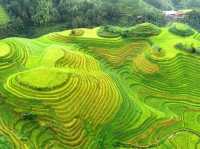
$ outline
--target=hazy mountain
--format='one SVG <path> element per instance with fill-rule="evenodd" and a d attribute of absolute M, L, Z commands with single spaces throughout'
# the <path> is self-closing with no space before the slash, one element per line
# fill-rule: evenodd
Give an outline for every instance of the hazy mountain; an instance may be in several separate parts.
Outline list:
<path fill-rule="evenodd" d="M 147 3 L 151 5 L 156 8 L 163 10 L 178 9 L 182 9 L 195 8 L 199 8 L 200 6 L 200 0 L 143 0 Z"/>
<path fill-rule="evenodd" d="M 158 9 L 167 10 L 173 9 L 174 5 L 173 7 L 173 2 L 170 0 L 145 0 L 143 1 L 149 4 Z"/>

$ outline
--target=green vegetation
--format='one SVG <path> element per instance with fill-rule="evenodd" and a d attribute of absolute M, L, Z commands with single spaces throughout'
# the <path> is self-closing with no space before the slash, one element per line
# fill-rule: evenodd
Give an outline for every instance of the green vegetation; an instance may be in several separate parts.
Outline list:
<path fill-rule="evenodd" d="M 5 57 L 9 55 L 11 51 L 10 52 L 10 48 L 7 44 L 1 43 L 0 46 L 0 56 L 1 58 Z"/>
<path fill-rule="evenodd" d="M 122 32 L 122 29 L 120 27 L 112 26 L 102 26 L 98 31 L 98 36 L 108 38 L 115 38 L 121 36 Z"/>
<path fill-rule="evenodd" d="M 4 8 L 0 5 L 0 26 L 2 26 L 7 25 L 10 20 L 10 19 L 7 13 Z"/>
<path fill-rule="evenodd" d="M 152 24 L 148 23 L 142 23 L 144 24 L 140 24 L 125 30 L 122 34 L 123 36 L 128 37 L 144 38 L 147 38 L 153 36 L 159 35 L 161 32 L 160 28 L 159 28 L 156 26 Z"/>
<path fill-rule="evenodd" d="M 87 149 L 105 149 L 151 148 L 156 149 L 175 148 L 188 149 L 199 148 L 200 130 L 200 118 L 199 107 L 200 87 L 199 83 L 200 77 L 200 67 L 199 63 L 200 59 L 198 52 L 200 45 L 197 31 L 188 26 L 181 24 L 176 27 L 179 31 L 185 31 L 189 28 L 193 31 L 194 35 L 186 36 L 182 36 L 172 33 L 170 30 L 173 26 L 159 27 L 149 23 L 143 23 L 130 27 L 108 26 L 104 26 L 91 29 L 85 28 L 69 30 L 47 34 L 35 39 L 17 38 L 7 38 L 0 41 L 0 148 L 11 149 L 11 148 L 28 149 L 36 148 L 37 149 L 51 148 L 60 149 L 72 149 L 76 148 Z"/>
<path fill-rule="evenodd" d="M 9 143 L 6 137 L 2 135 L 1 137 L 0 135 L 0 148 L 5 149 L 12 149 L 12 144 L 11 146 L 10 141 Z"/>
<path fill-rule="evenodd" d="M 200 2 L 199 0 L 115 0 L 117 1 L 111 0 L 0 0 L 0 37 L 17 36 L 22 35 L 26 37 L 39 37 L 40 35 L 56 31 L 60 31 L 69 28 L 76 28 L 89 27 L 89 28 L 102 25 L 126 26 L 129 27 L 135 25 L 139 23 L 149 22 L 159 26 L 163 26 L 167 24 L 169 20 L 166 18 L 162 11 L 167 10 L 180 10 L 179 12 L 187 13 L 183 18 L 179 18 L 178 21 L 186 23 L 198 30 L 200 30 L 199 20 L 200 20 L 199 10 Z M 106 32 L 101 36 L 112 36 L 112 34 Z"/>
<path fill-rule="evenodd" d="M 144 1 L 153 6 L 159 9 L 166 10 L 170 10 L 174 8 L 173 1 L 171 0 L 144 0 Z"/>
<path fill-rule="evenodd" d="M 187 12 L 185 17 L 183 21 L 183 22 L 188 24 L 199 31 L 200 31 L 200 10 L 198 9 L 194 9 L 194 10 Z"/>
<path fill-rule="evenodd" d="M 51 70 L 45 69 L 40 69 L 38 70 L 30 71 L 25 73 L 19 74 L 16 77 L 17 82 L 22 85 L 28 87 L 26 88 L 31 88 L 37 90 L 50 90 L 54 88 L 56 88 L 63 85 L 64 84 L 67 77 L 64 73 L 59 72 Z M 36 79 L 33 79 L 32 80 L 33 76 L 40 76 Z M 49 79 L 46 79 L 47 78 Z"/>
<path fill-rule="evenodd" d="M 75 36 L 82 36 L 84 34 L 84 30 L 80 29 L 74 29 L 72 30 L 70 35 Z"/>
<path fill-rule="evenodd" d="M 194 34 L 195 33 L 192 28 L 191 28 L 188 26 L 184 24 L 178 23 L 173 23 L 169 29 L 169 31 L 175 34 L 181 36 L 185 36 L 183 37 L 188 36 L 190 36 Z"/>
<path fill-rule="evenodd" d="M 24 34 L 29 36 L 33 34 L 38 35 L 37 28 L 41 28 L 43 34 L 46 30 L 46 32 L 53 32 L 54 30 L 48 27 L 53 24 L 59 28 L 63 29 L 63 26 L 67 28 L 91 27 L 95 26 L 104 25 L 124 25 L 128 26 L 133 25 L 147 21 L 159 25 L 165 24 L 165 17 L 160 10 L 148 4 L 142 0 L 118 0 L 117 2 L 113 2 L 113 0 L 0 0 L 1 3 L 8 13 L 11 19 L 9 24 L 4 28 L 0 29 L 0 35 L 2 36 L 8 34 Z"/>
<path fill-rule="evenodd" d="M 200 4 L 200 1 L 198 0 L 143 0 L 147 3 L 159 9 L 165 10 L 180 9 L 195 8 L 199 8 Z"/>
<path fill-rule="evenodd" d="M 175 46 L 177 49 L 186 51 L 192 53 L 200 54 L 200 47 L 197 46 L 199 45 L 195 45 L 194 43 L 184 43 L 186 44 L 181 43 L 177 43 Z"/>
<path fill-rule="evenodd" d="M 110 38 L 115 38 L 121 36 L 128 38 L 147 38 L 153 36 L 159 35 L 161 32 L 160 28 L 150 23 L 143 23 L 127 28 L 123 28 L 116 26 L 105 26 L 101 27 L 98 31 L 98 35 L 101 37 Z"/>

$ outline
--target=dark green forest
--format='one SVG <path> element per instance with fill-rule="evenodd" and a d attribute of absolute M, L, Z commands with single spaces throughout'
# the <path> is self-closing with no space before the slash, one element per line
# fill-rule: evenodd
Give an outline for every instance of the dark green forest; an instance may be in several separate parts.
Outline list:
<path fill-rule="evenodd" d="M 200 11 L 197 9 L 200 5 L 200 0 L 0 0 L 1 5 L 5 9 L 8 14 L 10 18 L 8 24 L 1 26 L 0 31 L 1 34 L 6 36 L 8 34 L 35 34 L 30 31 L 40 32 L 38 33 L 47 32 L 53 30 L 61 29 L 66 28 L 89 27 L 97 26 L 102 25 L 108 25 L 130 26 L 134 25 L 138 23 L 149 22 L 159 26 L 165 25 L 167 22 L 162 12 L 164 10 L 181 9 L 194 8 L 194 11 L 190 12 L 187 16 L 183 21 L 198 29 L 200 28 Z"/>

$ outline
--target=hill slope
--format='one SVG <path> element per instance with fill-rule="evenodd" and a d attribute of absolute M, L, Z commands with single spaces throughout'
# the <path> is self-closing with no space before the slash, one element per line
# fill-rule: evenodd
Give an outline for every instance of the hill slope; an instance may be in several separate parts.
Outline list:
<path fill-rule="evenodd" d="M 198 0 L 143 0 L 146 2 L 154 7 L 155 7 L 162 10 L 180 9 L 186 9 L 199 8 L 200 4 L 200 1 Z"/>
<path fill-rule="evenodd" d="M 11 148 L 17 148 L 22 149 L 33 148 L 42 149 L 46 148 L 59 149 L 77 148 L 90 149 L 98 148 L 102 149 L 139 148 L 172 148 L 175 146 L 182 149 L 191 149 L 195 147 L 199 148 L 200 127 L 199 126 L 199 110 L 200 88 L 198 83 L 200 79 L 200 70 L 199 63 L 200 59 L 198 51 L 199 43 L 199 34 L 194 30 L 189 27 L 182 24 L 175 24 L 162 28 L 146 23 L 147 24 L 138 25 L 129 29 L 123 28 L 117 36 L 109 36 L 109 38 L 104 38 L 99 32 L 99 28 L 89 29 L 78 29 L 52 33 L 35 39 L 15 38 L 8 38 L 0 41 L 0 132 L 0 146 Z M 187 44 L 181 50 L 176 47 L 177 43 Z M 193 34 L 182 35 L 190 30 Z M 196 51 L 186 51 L 191 48 Z M 125 33 L 130 36 L 124 36 Z M 176 32 L 173 32 L 175 27 Z"/>
<path fill-rule="evenodd" d="M 10 19 L 7 13 L 4 8 L 0 5 L 0 25 L 6 25 L 9 21 Z"/>
<path fill-rule="evenodd" d="M 173 4 L 171 0 L 145 0 L 143 1 L 149 4 L 158 9 L 165 10 L 169 10 L 173 9 L 174 5 L 173 7 Z"/>

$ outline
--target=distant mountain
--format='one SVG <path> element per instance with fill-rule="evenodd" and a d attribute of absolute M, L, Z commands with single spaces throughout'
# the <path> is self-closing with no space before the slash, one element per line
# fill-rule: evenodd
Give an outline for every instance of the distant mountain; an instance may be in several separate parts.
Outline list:
<path fill-rule="evenodd" d="M 141 12 L 147 11 L 145 12 L 152 11 L 159 11 L 155 6 L 151 5 L 148 3 L 147 3 L 143 0 L 100 0 L 104 3 L 109 3 L 114 6 L 116 6 L 122 10 L 123 11 L 130 14 Z"/>
<path fill-rule="evenodd" d="M 195 8 L 199 8 L 200 6 L 200 0 L 145 0 L 143 1 L 149 4 L 158 9 L 164 10 L 177 9 L 182 9 Z"/>
<path fill-rule="evenodd" d="M 200 6 L 200 0 L 185 0 L 184 5 L 185 7 L 190 8 L 199 8 Z"/>
<path fill-rule="evenodd" d="M 173 2 L 170 0 L 145 0 L 143 1 L 149 4 L 158 9 L 167 10 L 173 9 L 174 5 L 173 7 Z"/>

